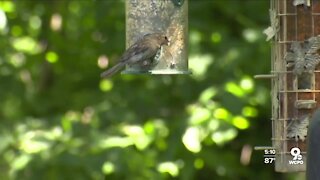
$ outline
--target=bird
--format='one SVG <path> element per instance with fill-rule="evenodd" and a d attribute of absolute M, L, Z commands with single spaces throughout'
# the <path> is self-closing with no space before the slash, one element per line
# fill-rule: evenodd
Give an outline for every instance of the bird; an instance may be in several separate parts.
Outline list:
<path fill-rule="evenodd" d="M 161 33 L 148 33 L 138 40 L 126 50 L 120 58 L 117 64 L 112 67 L 109 69 L 101 73 L 101 78 L 108 78 L 114 75 L 115 74 L 127 65 L 132 66 L 130 65 L 140 64 L 144 65 L 145 61 L 152 60 L 156 56 L 163 45 L 169 45 L 169 41 L 167 36 L 165 34 Z"/>

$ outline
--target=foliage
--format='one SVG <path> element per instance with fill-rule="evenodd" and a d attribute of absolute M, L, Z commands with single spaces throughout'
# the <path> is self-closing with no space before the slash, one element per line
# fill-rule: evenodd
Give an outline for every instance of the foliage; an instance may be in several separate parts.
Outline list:
<path fill-rule="evenodd" d="M 219 1 L 201 1 L 191 0 L 189 5 L 190 43 L 189 60 L 193 75 L 189 76 L 153 76 L 119 75 L 109 80 L 103 80 L 98 77 L 107 61 L 113 65 L 124 49 L 125 39 L 124 2 L 115 0 L 99 1 L 53 1 L 0 1 L 0 116 L 1 120 L 0 129 L 0 179 L 120 179 L 258 179 L 281 179 L 287 176 L 274 173 L 273 167 L 263 164 L 262 153 L 252 151 L 254 145 L 270 145 L 271 130 L 270 111 L 269 82 L 256 81 L 252 78 L 254 74 L 267 73 L 270 69 L 270 50 L 261 31 L 269 25 L 268 14 L 269 0 Z"/>

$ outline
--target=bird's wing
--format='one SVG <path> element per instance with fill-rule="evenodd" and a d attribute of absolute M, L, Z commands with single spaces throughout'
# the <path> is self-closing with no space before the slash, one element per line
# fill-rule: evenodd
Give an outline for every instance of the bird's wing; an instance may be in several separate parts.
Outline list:
<path fill-rule="evenodd" d="M 148 45 L 144 43 L 138 44 L 140 43 L 136 43 L 127 50 L 120 59 L 121 62 L 127 62 L 126 63 L 130 64 L 134 64 L 140 61 L 146 60 L 146 59 L 150 58 L 156 54 L 156 50 L 154 50 L 154 48 L 148 46 Z M 128 62 L 125 61 L 130 61 Z"/>

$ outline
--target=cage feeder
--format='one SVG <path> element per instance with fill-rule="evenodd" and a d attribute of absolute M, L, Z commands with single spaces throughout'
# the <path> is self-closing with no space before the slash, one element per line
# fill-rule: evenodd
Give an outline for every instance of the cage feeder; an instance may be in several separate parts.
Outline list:
<path fill-rule="evenodd" d="M 188 67 L 188 50 L 187 52 L 188 44 L 188 0 L 151 0 L 126 0 L 126 46 L 127 48 L 146 34 L 151 33 L 162 33 L 166 35 L 170 42 L 168 46 L 163 46 L 152 61 L 151 65 L 145 66 L 140 64 L 131 66 L 126 66 L 126 69 L 121 73 L 126 74 L 190 74 Z"/>
<path fill-rule="evenodd" d="M 263 32 L 267 34 L 267 40 L 272 40 L 271 59 L 271 74 L 263 75 L 257 75 L 256 78 L 270 78 L 272 85 L 271 93 L 272 109 L 272 147 L 268 147 L 276 150 L 275 159 L 275 170 L 279 172 L 286 172 L 305 171 L 307 148 L 306 144 L 307 128 L 311 117 L 315 109 L 320 106 L 320 69 L 319 65 L 320 59 L 320 1 L 314 0 L 270 0 L 271 4 L 270 15 L 271 23 L 270 27 Z"/>

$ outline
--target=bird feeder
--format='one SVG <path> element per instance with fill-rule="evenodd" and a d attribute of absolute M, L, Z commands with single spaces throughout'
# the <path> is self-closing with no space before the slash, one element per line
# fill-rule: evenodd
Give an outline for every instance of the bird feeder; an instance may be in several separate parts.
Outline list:
<path fill-rule="evenodd" d="M 271 78 L 272 86 L 271 94 L 272 108 L 272 146 L 275 150 L 275 170 L 279 172 L 286 172 L 305 171 L 306 167 L 306 154 L 307 150 L 306 143 L 307 130 L 310 119 L 315 109 L 320 106 L 320 69 L 319 65 L 320 59 L 320 1 L 312 0 L 271 0 L 271 7 L 270 12 L 271 26 L 264 31 L 267 35 L 267 40 L 272 40 L 271 70 L 271 74 L 267 75 L 259 75 L 256 77 L 267 77 Z"/>
<path fill-rule="evenodd" d="M 153 33 L 164 33 L 170 41 L 169 46 L 162 46 L 160 53 L 155 57 L 157 58 L 156 63 L 148 67 L 143 67 L 140 65 L 127 66 L 125 70 L 121 73 L 130 74 L 189 74 L 188 65 L 188 54 L 187 50 L 188 44 L 188 0 L 135 0 L 126 0 L 126 47 L 129 47 L 146 34 Z"/>

